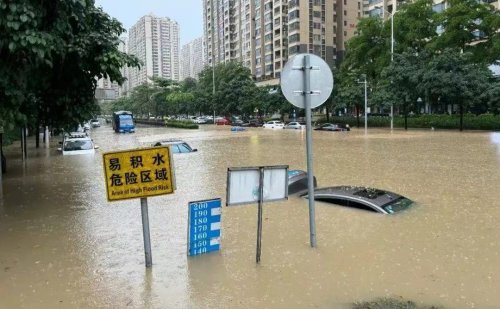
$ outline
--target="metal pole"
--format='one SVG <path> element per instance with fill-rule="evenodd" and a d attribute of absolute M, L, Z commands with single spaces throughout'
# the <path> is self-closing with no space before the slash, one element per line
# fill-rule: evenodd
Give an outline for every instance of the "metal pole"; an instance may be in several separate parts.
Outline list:
<path fill-rule="evenodd" d="M 0 198 L 3 197 L 2 190 L 3 165 L 3 133 L 0 132 Z M 1 130 L 2 130 L 1 126 L 0 129 Z"/>
<path fill-rule="evenodd" d="M 396 12 L 392 12 L 391 15 L 391 63 L 393 62 L 394 50 L 394 13 Z M 390 125 L 390 129 L 393 130 L 393 124 L 394 120 L 393 111 L 393 102 L 391 102 L 390 111 L 391 118 Z"/>
<path fill-rule="evenodd" d="M 46 148 L 49 148 L 50 137 L 50 133 L 49 128 L 47 125 L 45 128 L 45 138 Z"/>
<path fill-rule="evenodd" d="M 367 85 L 366 74 L 365 76 L 364 84 L 365 100 L 365 105 L 364 109 L 365 109 L 364 113 L 365 117 L 365 135 L 367 132 Z"/>
<path fill-rule="evenodd" d="M 215 119 L 216 115 L 215 108 L 215 73 L 214 62 L 214 58 L 213 56 L 212 66 L 212 70 L 213 88 L 213 100 L 214 116 L 213 120 L 215 126 L 216 124 Z"/>
<path fill-rule="evenodd" d="M 259 181 L 259 189 L 258 210 L 258 214 L 257 235 L 257 240 L 256 259 L 256 263 L 260 263 L 261 251 L 262 229 L 263 207 L 263 195 L 264 189 L 263 191 L 264 183 L 263 185 L 264 177 L 264 168 L 260 166 L 259 170 L 260 174 Z"/>
<path fill-rule="evenodd" d="M 214 111 L 213 122 L 215 126 L 216 124 L 216 119 L 215 121 L 216 116 L 215 105 L 215 21 L 214 23 L 215 18 L 214 13 L 215 15 L 214 8 L 214 1 L 211 1 L 211 21 L 212 29 L 211 27 L 212 49 L 212 66 L 213 96 L 213 107 Z"/>
<path fill-rule="evenodd" d="M 151 248 L 150 235 L 149 224 L 148 209 L 147 198 L 141 198 L 141 211 L 142 217 L 143 231 L 144 245 L 145 257 L 146 267 L 151 267 L 152 265 L 152 257 Z"/>
<path fill-rule="evenodd" d="M 24 125 L 21 129 L 21 141 L 22 155 L 22 159 L 24 162 L 27 158 L 26 149 L 26 131 Z"/>
<path fill-rule="evenodd" d="M 310 59 L 309 55 L 304 55 L 304 95 L 306 118 L 306 137 L 307 159 L 308 185 L 308 193 L 309 213 L 310 235 L 310 243 L 311 247 L 316 247 L 316 236 L 315 213 L 314 194 L 313 171 L 312 148 L 312 136 L 311 97 L 310 99 L 311 91 L 310 72 L 311 68 Z"/>

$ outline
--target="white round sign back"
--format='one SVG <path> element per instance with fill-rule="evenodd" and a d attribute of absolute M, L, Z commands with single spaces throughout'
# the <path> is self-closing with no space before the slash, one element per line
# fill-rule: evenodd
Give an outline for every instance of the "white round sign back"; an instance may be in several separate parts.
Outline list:
<path fill-rule="evenodd" d="M 311 103 L 311 108 L 317 107 L 324 103 L 329 97 L 333 89 L 333 76 L 330 68 L 326 62 L 321 58 L 313 54 L 297 54 L 286 63 L 281 74 L 281 79 L 280 83 L 282 92 L 287 100 L 296 107 L 303 108 L 305 107 L 305 101 L 302 92 L 304 89 L 304 73 L 301 69 L 304 65 L 304 56 L 308 55 L 310 60 L 310 64 L 312 68 L 310 71 L 310 88 L 313 93 L 310 95 Z"/>

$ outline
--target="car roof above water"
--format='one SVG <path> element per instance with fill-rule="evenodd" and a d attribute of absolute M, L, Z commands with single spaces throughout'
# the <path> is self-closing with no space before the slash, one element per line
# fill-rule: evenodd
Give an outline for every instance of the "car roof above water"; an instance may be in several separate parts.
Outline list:
<path fill-rule="evenodd" d="M 338 196 L 349 197 L 355 199 L 360 199 L 376 205 L 380 207 L 398 199 L 402 197 L 401 195 L 388 191 L 365 187 L 353 186 L 334 186 L 336 187 L 319 188 L 315 190 L 315 198 L 323 196 Z"/>
<path fill-rule="evenodd" d="M 165 139 L 156 141 L 154 144 L 159 144 L 157 143 L 164 144 L 171 144 L 184 143 L 184 141 L 183 140 L 177 139 L 171 138 L 173 139 Z"/>

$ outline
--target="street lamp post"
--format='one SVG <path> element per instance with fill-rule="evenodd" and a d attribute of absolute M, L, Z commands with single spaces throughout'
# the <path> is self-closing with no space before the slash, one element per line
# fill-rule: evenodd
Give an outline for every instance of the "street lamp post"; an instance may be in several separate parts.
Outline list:
<path fill-rule="evenodd" d="M 367 81 L 366 74 L 363 74 L 364 78 L 364 81 L 358 81 L 359 84 L 364 84 L 364 111 L 365 129 L 365 135 L 367 132 Z"/>
<path fill-rule="evenodd" d="M 393 10 L 393 12 L 389 14 L 391 14 L 391 63 L 393 62 L 394 58 L 394 42 L 395 44 L 394 37 L 394 15 L 398 12 Z M 391 118 L 390 123 L 390 127 L 391 131 L 393 130 L 394 116 L 394 110 L 393 102 L 391 102 L 390 111 Z"/>

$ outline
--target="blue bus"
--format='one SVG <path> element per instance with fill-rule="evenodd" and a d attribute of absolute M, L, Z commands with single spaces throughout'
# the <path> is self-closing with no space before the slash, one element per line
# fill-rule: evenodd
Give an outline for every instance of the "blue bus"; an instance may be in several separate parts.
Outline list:
<path fill-rule="evenodd" d="M 113 113 L 112 125 L 115 132 L 120 133 L 131 133 L 135 132 L 135 127 L 132 112 L 128 111 L 118 111 Z"/>

